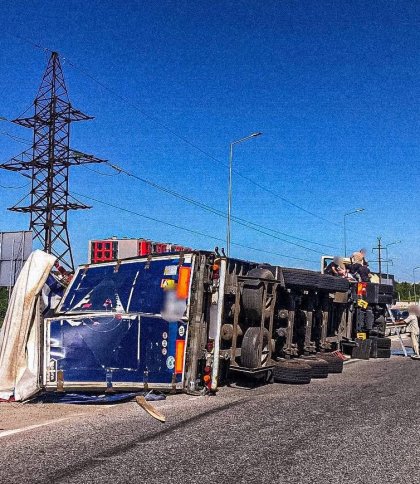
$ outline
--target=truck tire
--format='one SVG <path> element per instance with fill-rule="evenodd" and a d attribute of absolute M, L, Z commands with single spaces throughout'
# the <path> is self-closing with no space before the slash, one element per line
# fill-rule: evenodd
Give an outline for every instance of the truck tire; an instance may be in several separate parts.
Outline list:
<path fill-rule="evenodd" d="M 311 378 L 327 378 L 328 376 L 329 365 L 327 361 L 323 359 L 317 357 L 313 355 L 303 356 L 302 355 L 301 360 L 302 360 L 311 367 L 312 371 Z"/>
<path fill-rule="evenodd" d="M 393 304 L 393 299 L 394 299 L 392 294 L 379 294 L 377 300 L 378 304 Z"/>
<path fill-rule="evenodd" d="M 391 349 L 382 348 L 378 348 L 377 351 L 377 358 L 390 358 L 391 356 Z"/>
<path fill-rule="evenodd" d="M 357 331 L 360 331 L 364 329 L 365 327 L 365 311 L 364 311 L 360 308 L 356 308 L 356 325 Z"/>
<path fill-rule="evenodd" d="M 347 292 L 349 288 L 349 282 L 345 279 L 340 277 L 334 276 L 327 274 L 320 274 L 317 287 L 320 289 L 337 292 Z"/>
<path fill-rule="evenodd" d="M 376 336 L 369 336 L 369 340 L 371 341 L 371 345 L 369 357 L 372 358 L 377 358 L 377 352 L 378 348 L 377 343 L 378 337 Z"/>
<path fill-rule="evenodd" d="M 278 363 L 273 369 L 273 377 L 274 381 L 279 383 L 300 384 L 309 384 L 311 380 L 312 370 L 310 366 L 305 362 L 298 360 L 286 360 Z"/>
<path fill-rule="evenodd" d="M 263 308 L 262 307 L 263 299 L 264 283 L 259 281 L 247 281 L 244 285 L 242 296 L 242 305 L 248 321 L 251 322 L 260 322 L 261 320 Z M 254 268 L 247 273 L 247 276 L 268 279 L 272 280 L 274 277 L 271 271 L 265 268 Z"/>
<path fill-rule="evenodd" d="M 342 373 L 343 369 L 343 360 L 337 356 L 331 353 L 318 353 L 316 356 L 324 360 L 328 363 L 328 372 L 331 373 Z"/>
<path fill-rule="evenodd" d="M 376 340 L 377 348 L 380 349 L 390 349 L 391 347 L 391 340 L 390 338 L 382 337 L 377 337 Z"/>
<path fill-rule="evenodd" d="M 393 296 L 394 290 L 394 286 L 392 285 L 384 284 L 380 284 L 379 287 L 379 293 L 382 294 L 389 294 L 392 296 Z"/>
<path fill-rule="evenodd" d="M 260 344 L 260 327 L 251 327 L 246 330 L 243 338 L 241 348 L 241 366 L 248 368 L 256 368 L 266 366 L 268 362 L 268 357 L 270 340 L 268 330 L 264 328 L 263 333 L 263 337 L 262 354 L 260 354 L 259 346 Z"/>
<path fill-rule="evenodd" d="M 318 285 L 320 274 L 314 271 L 299 269 L 284 268 L 282 269 L 285 285 L 286 286 L 296 286 L 316 289 Z"/>
<path fill-rule="evenodd" d="M 371 330 L 373 327 L 373 326 L 375 319 L 373 312 L 371 309 L 367 309 L 365 313 L 365 326 L 367 330 Z"/>

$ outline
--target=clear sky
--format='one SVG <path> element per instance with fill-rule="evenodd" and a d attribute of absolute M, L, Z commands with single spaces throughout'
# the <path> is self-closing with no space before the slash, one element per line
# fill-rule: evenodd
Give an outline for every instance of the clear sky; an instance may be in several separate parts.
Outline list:
<path fill-rule="evenodd" d="M 383 244 L 402 241 L 389 247 L 392 270 L 401 280 L 412 280 L 413 268 L 420 265 L 419 124 L 419 2 L 413 1 L 218 0 L 210 2 L 184 1 L 34 1 L 2 0 L 0 7 L 2 23 L 0 58 L 0 116 L 13 120 L 29 107 L 34 98 L 49 56 L 29 42 L 60 52 L 70 99 L 75 107 L 95 117 L 93 121 L 73 124 L 71 146 L 109 160 L 140 176 L 225 212 L 227 205 L 229 143 L 258 130 L 264 135 L 235 146 L 232 214 L 265 227 L 263 233 L 232 223 L 232 242 L 260 249 L 260 252 L 233 245 L 232 256 L 294 267 L 318 268 L 321 254 L 343 254 L 343 215 L 361 206 L 365 211 L 347 217 L 349 250 L 365 247 L 371 260 L 375 259 L 372 249 L 381 235 Z M 158 191 L 145 184 L 103 166 L 93 166 L 101 175 L 81 166 L 71 169 L 71 189 L 81 201 L 94 206 L 90 211 L 71 212 L 69 224 L 76 263 L 86 262 L 88 239 L 112 236 L 143 237 L 207 249 L 225 243 L 163 224 L 87 199 L 82 195 L 224 240 L 226 233 L 226 219 Z M 29 216 L 5 210 L 23 197 L 29 188 L 19 188 L 25 181 L 20 175 L 0 170 L 0 231 L 28 229 Z M 31 140 L 31 131 L 4 121 L 0 123 L 0 159 L 1 163 L 26 148 L 8 135 Z"/>

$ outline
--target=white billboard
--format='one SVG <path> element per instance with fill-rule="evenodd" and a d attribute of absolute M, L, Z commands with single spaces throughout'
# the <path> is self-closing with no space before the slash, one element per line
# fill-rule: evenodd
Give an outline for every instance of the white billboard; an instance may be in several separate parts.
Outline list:
<path fill-rule="evenodd" d="M 10 287 L 14 286 L 16 280 L 24 263 L 28 258 L 32 250 L 32 241 L 33 237 L 31 231 L 19 231 L 15 232 L 0 232 L 0 287 Z"/>

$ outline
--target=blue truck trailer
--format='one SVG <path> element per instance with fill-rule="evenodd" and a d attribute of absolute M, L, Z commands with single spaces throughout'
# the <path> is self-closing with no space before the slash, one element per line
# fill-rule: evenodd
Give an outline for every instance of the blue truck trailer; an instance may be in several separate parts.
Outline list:
<path fill-rule="evenodd" d="M 80 266 L 74 275 L 54 315 L 43 321 L 44 342 L 43 347 L 41 385 L 45 390 L 84 391 L 158 389 L 164 391 L 183 391 L 191 393 L 215 392 L 220 384 L 240 376 L 281 380 L 301 382 L 309 363 L 315 364 L 320 357 L 326 358 L 329 351 L 339 349 L 341 341 L 349 332 L 348 310 L 351 299 L 350 285 L 346 280 L 312 271 L 292 269 L 223 257 L 217 252 L 192 251 L 162 255 L 157 254 L 144 257 Z M 300 361 L 292 365 L 286 364 L 291 359 Z"/>

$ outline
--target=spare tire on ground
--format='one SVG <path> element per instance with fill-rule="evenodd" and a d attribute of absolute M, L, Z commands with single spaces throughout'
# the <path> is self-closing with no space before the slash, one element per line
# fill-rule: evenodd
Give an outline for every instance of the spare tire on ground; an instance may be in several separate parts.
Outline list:
<path fill-rule="evenodd" d="M 319 358 L 314 355 L 310 355 L 306 356 L 302 356 L 301 359 L 302 360 L 311 367 L 312 371 L 312 378 L 327 378 L 328 376 L 329 365 L 327 361 L 323 359 Z"/>
<path fill-rule="evenodd" d="M 316 356 L 324 360 L 328 363 L 328 372 L 331 373 L 342 373 L 343 369 L 343 360 L 336 355 L 332 353 L 324 353 L 320 352 L 322 353 L 317 353 Z"/>
<path fill-rule="evenodd" d="M 283 383 L 296 384 L 309 384 L 311 380 L 312 370 L 310 365 L 305 362 L 301 360 L 284 360 L 278 363 L 273 369 L 273 378 L 275 382 Z"/>
<path fill-rule="evenodd" d="M 262 315 L 263 294 L 264 290 L 264 282 L 257 280 L 254 281 L 250 280 L 244 284 L 242 295 L 242 305 L 248 321 L 253 322 L 260 322 Z M 253 268 L 247 274 L 247 276 L 272 280 L 274 277 L 271 271 L 266 268 Z"/>
<path fill-rule="evenodd" d="M 262 352 L 260 352 L 261 327 L 249 327 L 246 331 L 243 337 L 241 348 L 241 366 L 248 368 L 256 368 L 266 366 L 268 362 L 269 346 L 271 343 L 268 330 L 264 327 L 263 332 L 263 337 Z"/>

